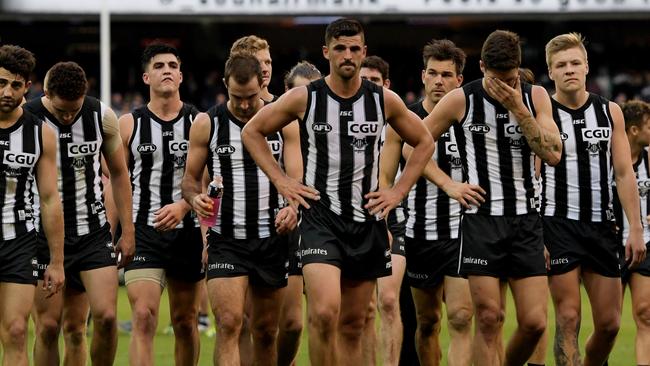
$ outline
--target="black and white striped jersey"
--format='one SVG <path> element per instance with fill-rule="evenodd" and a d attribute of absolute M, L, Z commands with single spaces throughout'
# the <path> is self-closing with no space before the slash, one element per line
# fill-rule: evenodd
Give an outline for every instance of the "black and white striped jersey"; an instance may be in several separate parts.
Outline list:
<path fill-rule="evenodd" d="M 0 163 L 0 241 L 8 241 L 25 234 L 34 229 L 33 212 L 33 193 L 35 184 L 34 180 L 35 174 L 34 170 L 42 151 L 42 125 L 40 120 L 28 111 L 24 111 L 22 115 L 15 124 L 7 128 L 0 128 L 0 154 L 2 159 Z"/>
<path fill-rule="evenodd" d="M 464 169 L 467 173 L 468 183 L 478 185 L 486 191 L 485 202 L 477 208 L 473 206 L 464 212 L 468 214 L 479 214 L 497 216 L 513 216 L 536 212 L 534 188 L 534 155 L 515 118 L 506 108 L 489 96 L 482 86 L 482 78 L 463 86 L 466 102 L 465 116 L 459 124 L 453 125 L 458 148 Z M 531 84 L 521 83 L 523 104 L 535 115 L 534 105 L 532 101 L 532 88 Z"/>
<path fill-rule="evenodd" d="M 211 177 L 222 177 L 224 189 L 216 224 L 212 229 L 226 237 L 238 239 L 248 239 L 265 238 L 276 234 L 274 222 L 275 217 L 279 209 L 284 206 L 284 201 L 266 175 L 258 166 L 244 146 L 241 139 L 241 132 L 245 124 L 238 120 L 227 108 L 227 103 L 209 109 L 207 113 L 211 121 L 211 125 L 209 141 L 209 150 L 207 160 L 208 172 Z M 280 132 L 267 136 L 267 143 L 277 161 L 281 161 L 283 150 L 283 138 Z"/>
<path fill-rule="evenodd" d="M 560 131 L 563 141 L 563 149 L 561 161 L 554 167 L 542 164 L 543 187 L 542 192 L 542 215 L 591 222 L 601 222 L 614 220 L 612 209 L 612 194 L 611 185 L 613 173 L 611 159 L 611 138 L 613 126 L 608 100 L 598 95 L 590 94 L 586 103 L 581 108 L 574 110 L 566 107 L 552 99 L 553 117 Z"/>
<path fill-rule="evenodd" d="M 457 201 L 451 198 L 434 184 L 421 176 L 409 193 L 407 198 L 408 218 L 406 228 L 406 235 L 411 238 L 430 240 L 454 239 L 459 237 L 459 229 L 461 213 L 461 206 Z M 449 175 L 452 180 L 460 182 L 464 181 L 462 165 L 453 128 L 443 134 L 436 142 L 436 148 L 432 158 L 436 161 L 442 171 Z M 408 107 L 423 119 L 428 115 L 421 101 Z"/>
<path fill-rule="evenodd" d="M 345 219 L 361 222 L 377 219 L 363 207 L 367 201 L 363 195 L 378 189 L 379 161 L 379 154 L 381 146 L 381 136 L 385 123 L 383 89 L 364 79 L 358 91 L 352 98 L 342 98 L 331 91 L 323 78 L 307 85 L 308 95 L 307 107 L 304 119 L 300 121 L 301 141 L 304 170 L 304 181 L 306 185 L 313 187 L 321 193 L 319 203 Z"/>
<path fill-rule="evenodd" d="M 107 107 L 96 98 L 86 96 L 81 109 L 71 124 L 62 124 L 44 106 L 41 98 L 37 98 L 25 104 L 25 108 L 39 117 L 48 125 L 53 128 L 57 136 L 57 148 L 58 188 L 62 201 L 65 232 L 66 236 L 81 236 L 99 229 L 107 223 L 104 205 L 101 166 L 101 148 L 104 137 L 102 122 Z M 38 204 L 38 195 L 34 194 L 36 198 L 35 211 L 36 228 L 40 228 L 40 208 Z"/>
<path fill-rule="evenodd" d="M 199 112 L 193 105 L 184 104 L 177 117 L 169 121 L 165 121 L 156 116 L 146 105 L 132 112 L 134 123 L 133 130 L 129 143 L 129 168 L 133 193 L 133 214 L 134 222 L 143 225 L 153 226 L 155 222 L 155 212 L 166 205 L 182 200 L 181 183 L 184 172 L 191 124 Z M 178 224 L 177 228 L 198 226 L 198 221 L 188 212 L 184 219 Z"/>
<path fill-rule="evenodd" d="M 648 209 L 650 202 L 650 171 L 648 170 L 649 158 L 648 148 L 646 147 L 642 152 L 633 166 L 635 172 L 640 201 L 640 217 L 635 219 L 640 219 L 643 227 L 643 238 L 645 243 L 650 242 L 650 227 L 647 222 L 647 217 L 650 213 Z M 612 181 L 613 193 L 613 205 L 617 226 L 622 240 L 622 244 L 625 245 L 629 234 L 629 222 L 621 205 L 618 195 L 615 180 Z"/>

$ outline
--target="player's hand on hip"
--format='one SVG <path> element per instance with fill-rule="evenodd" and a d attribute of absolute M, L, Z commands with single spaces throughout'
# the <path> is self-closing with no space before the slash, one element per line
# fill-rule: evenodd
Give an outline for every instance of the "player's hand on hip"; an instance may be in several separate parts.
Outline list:
<path fill-rule="evenodd" d="M 395 189 L 392 188 L 388 189 L 381 189 L 377 191 L 370 192 L 363 197 L 369 201 L 364 207 L 368 210 L 370 215 L 374 215 L 381 219 L 387 218 L 388 213 L 398 205 L 399 205 L 403 198 Z"/>
<path fill-rule="evenodd" d="M 280 210 L 276 216 L 275 221 L 275 226 L 277 234 L 285 234 L 292 230 L 296 227 L 297 221 L 297 213 L 295 208 L 290 205 Z"/>
<path fill-rule="evenodd" d="M 46 298 L 48 298 L 59 292 L 63 287 L 65 279 L 64 270 L 63 264 L 54 264 L 50 263 L 44 273 L 42 290 L 48 292 Z"/>
<path fill-rule="evenodd" d="M 196 195 L 192 200 L 192 208 L 200 218 L 206 218 L 212 216 L 213 212 L 212 213 L 213 207 L 213 200 L 206 194 L 202 193 Z"/>
<path fill-rule="evenodd" d="M 154 212 L 155 217 L 154 220 L 154 229 L 161 231 L 166 231 L 174 229 L 181 221 L 185 216 L 187 212 L 186 205 L 181 202 L 176 202 L 166 205 Z"/>
<path fill-rule="evenodd" d="M 314 188 L 306 186 L 298 181 L 287 176 L 285 176 L 275 185 L 279 193 L 286 199 L 287 199 L 290 205 L 296 207 L 301 205 L 309 210 L 310 206 L 305 199 L 316 201 L 320 199 L 320 193 Z"/>
<path fill-rule="evenodd" d="M 122 268 L 132 261 L 135 253 L 135 247 L 134 234 L 132 233 L 126 234 L 123 232 L 115 247 L 115 251 L 118 257 L 118 268 Z"/>
<path fill-rule="evenodd" d="M 453 182 L 447 184 L 442 188 L 449 197 L 459 202 L 465 209 L 470 209 L 472 205 L 478 207 L 485 202 L 485 197 L 486 193 L 484 189 L 479 186 L 466 183 L 451 181 Z"/>

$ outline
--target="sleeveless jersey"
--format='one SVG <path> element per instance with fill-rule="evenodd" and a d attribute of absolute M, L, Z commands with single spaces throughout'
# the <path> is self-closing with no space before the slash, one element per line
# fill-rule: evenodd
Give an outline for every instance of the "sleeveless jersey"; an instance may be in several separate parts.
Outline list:
<path fill-rule="evenodd" d="M 643 239 L 645 243 L 650 242 L 650 227 L 647 222 L 648 210 L 650 198 L 650 173 L 648 169 L 649 157 L 648 146 L 642 152 L 633 166 L 635 172 L 640 201 L 640 217 L 635 219 L 640 219 L 643 227 Z M 617 226 L 621 235 L 622 243 L 625 246 L 629 233 L 629 223 L 621 204 L 617 192 L 615 180 L 612 181 L 613 190 L 613 205 Z"/>

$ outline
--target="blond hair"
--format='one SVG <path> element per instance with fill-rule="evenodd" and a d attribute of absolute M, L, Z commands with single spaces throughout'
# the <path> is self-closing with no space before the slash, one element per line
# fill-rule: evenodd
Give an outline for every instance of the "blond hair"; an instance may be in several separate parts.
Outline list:
<path fill-rule="evenodd" d="M 585 58 L 585 61 L 587 61 L 587 53 L 586 49 L 584 45 L 585 38 L 581 34 L 576 32 L 571 32 L 573 33 L 568 33 L 559 35 L 555 37 L 548 42 L 545 47 L 546 61 L 548 67 L 550 68 L 552 65 L 551 59 L 558 52 L 573 48 L 577 48 L 581 50 Z"/>
<path fill-rule="evenodd" d="M 230 50 L 230 54 L 242 53 L 251 55 L 255 56 L 258 51 L 268 49 L 270 48 L 268 42 L 264 39 L 254 35 L 250 35 L 238 39 L 234 42 Z"/>

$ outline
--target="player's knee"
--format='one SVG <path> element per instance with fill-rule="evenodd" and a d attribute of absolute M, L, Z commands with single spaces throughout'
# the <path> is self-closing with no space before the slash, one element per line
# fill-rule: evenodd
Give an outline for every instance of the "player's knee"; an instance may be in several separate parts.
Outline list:
<path fill-rule="evenodd" d="M 537 338 L 541 337 L 546 329 L 546 325 L 547 323 L 545 314 L 531 314 L 526 316 L 520 321 L 518 325 L 520 330 L 525 333 L 532 337 Z"/>
<path fill-rule="evenodd" d="M 343 337 L 351 339 L 360 339 L 366 324 L 366 320 L 364 316 L 356 316 L 351 314 L 347 316 L 342 317 L 339 324 L 340 332 Z"/>
<path fill-rule="evenodd" d="M 431 312 L 429 313 L 420 315 L 417 319 L 417 331 L 421 337 L 426 338 L 436 335 L 440 332 L 441 324 L 441 314 L 438 312 Z"/>
<path fill-rule="evenodd" d="M 156 315 L 153 310 L 148 307 L 144 306 L 135 306 L 132 312 L 132 318 L 134 330 L 135 332 L 143 334 L 152 335 L 155 331 L 156 325 Z"/>
<path fill-rule="evenodd" d="M 66 347 L 78 347 L 83 344 L 86 336 L 86 327 L 85 322 L 79 323 L 71 323 L 65 323 L 63 327 L 63 333 L 66 344 Z"/>
<path fill-rule="evenodd" d="M 61 325 L 58 319 L 51 318 L 40 318 L 36 326 L 36 333 L 42 343 L 49 344 L 57 341 L 61 329 Z"/>
<path fill-rule="evenodd" d="M 93 322 L 94 332 L 100 332 L 101 334 L 105 334 L 110 333 L 116 331 L 117 327 L 116 315 L 114 310 L 106 310 L 95 314 L 94 312 L 92 315 Z"/>
<path fill-rule="evenodd" d="M 647 330 L 650 329 L 650 302 L 643 302 L 638 304 L 634 310 L 635 316 L 637 323 L 637 328 L 643 328 Z"/>
<path fill-rule="evenodd" d="M 237 337 L 241 330 L 242 326 L 243 314 L 237 313 L 230 311 L 223 311 L 223 310 L 215 315 L 217 329 L 220 335 L 224 336 Z"/>
<path fill-rule="evenodd" d="M 577 331 L 579 326 L 580 322 L 581 315 L 579 310 L 572 307 L 561 307 L 556 310 L 556 323 L 558 328 L 562 330 L 570 330 Z"/>
<path fill-rule="evenodd" d="M 177 336 L 189 337 L 197 330 L 198 318 L 198 313 L 187 312 L 185 313 L 178 313 L 173 315 L 172 320 L 172 325 L 174 330 L 174 334 Z"/>
<path fill-rule="evenodd" d="M 300 334 L 303 329 L 303 322 L 302 315 L 299 311 L 297 314 L 292 314 L 284 319 L 280 324 L 280 330 L 285 333 L 290 334 Z"/>
<path fill-rule="evenodd" d="M 277 338 L 278 328 L 276 324 L 269 322 L 257 323 L 253 328 L 252 332 L 255 343 L 262 347 L 266 348 L 270 347 L 275 344 Z"/>
<path fill-rule="evenodd" d="M 501 328 L 504 322 L 505 318 L 504 312 L 500 309 L 495 307 L 487 306 L 478 306 L 477 310 L 476 317 L 479 332 L 486 334 L 489 333 L 497 333 Z"/>
<path fill-rule="evenodd" d="M 25 319 L 15 319 L 10 321 L 3 325 L 3 342 L 7 347 L 7 345 L 20 346 L 25 344 L 27 334 L 27 323 Z"/>
<path fill-rule="evenodd" d="M 324 334 L 329 334 L 333 332 L 336 328 L 338 321 L 339 316 L 338 312 L 335 307 L 330 307 L 322 306 L 320 307 L 316 306 L 310 313 L 308 319 L 310 326 L 318 330 L 319 333 Z M 365 316 L 362 322 L 365 323 Z"/>
<path fill-rule="evenodd" d="M 599 334 L 604 337 L 608 339 L 614 339 L 617 335 L 620 328 L 620 315 L 616 311 L 611 311 L 606 314 L 601 314 L 602 316 L 594 321 L 594 332 Z"/>
<path fill-rule="evenodd" d="M 382 319 L 385 319 L 391 321 L 395 321 L 399 316 L 399 301 L 398 297 L 396 293 L 390 292 L 381 295 L 380 304 L 380 310 Z"/>
<path fill-rule="evenodd" d="M 461 307 L 448 312 L 448 319 L 449 327 L 455 331 L 459 332 L 470 331 L 472 323 L 473 311 L 469 308 L 465 307 Z"/>

